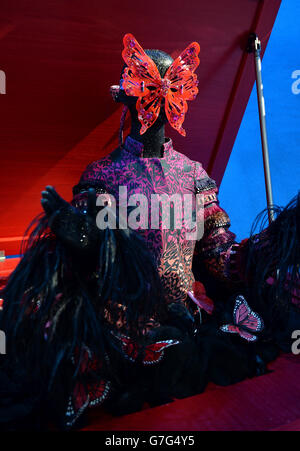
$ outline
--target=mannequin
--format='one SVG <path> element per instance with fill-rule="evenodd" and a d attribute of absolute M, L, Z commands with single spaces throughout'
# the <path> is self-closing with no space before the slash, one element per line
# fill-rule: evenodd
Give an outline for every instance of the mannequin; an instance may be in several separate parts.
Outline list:
<path fill-rule="evenodd" d="M 72 203 L 63 200 L 51 185 L 42 192 L 41 202 L 45 215 L 37 221 L 26 252 L 3 293 L 4 305 L 0 328 L 6 331 L 9 343 L 18 359 L 11 372 L 16 374 L 22 370 L 37 390 L 25 404 L 30 412 L 40 413 L 46 405 L 54 409 L 60 428 L 78 427 L 86 409 L 101 404 L 115 414 L 124 414 L 140 409 L 145 401 L 155 405 L 203 391 L 208 381 L 226 385 L 266 372 L 268 362 L 276 357 L 280 349 L 288 349 L 292 330 L 300 328 L 300 315 L 291 300 L 291 288 L 297 279 L 299 267 L 299 199 L 293 200 L 289 206 L 278 213 L 278 217 L 269 228 L 241 243 L 236 243 L 234 234 L 229 230 L 230 220 L 218 202 L 216 185 L 201 165 L 175 150 L 171 140 L 165 137 L 166 121 L 183 135 L 182 123 L 187 109 L 186 100 L 193 100 L 197 91 L 195 70 L 198 64 L 199 45 L 193 42 L 175 61 L 161 50 L 144 51 L 132 35 L 125 35 L 123 57 L 126 64 L 122 71 L 120 87 L 113 98 L 127 107 L 131 115 L 131 131 L 123 143 L 104 158 L 88 165 L 73 191 Z M 119 186 L 126 187 L 128 194 L 144 194 L 149 201 L 152 194 L 201 194 L 204 206 L 204 236 L 199 242 L 187 239 L 187 228 L 183 227 L 136 229 L 99 230 L 95 220 L 99 209 L 95 202 L 101 196 L 113 195 L 119 203 Z M 140 102 L 152 94 L 161 101 L 160 110 L 147 122 Z M 274 273 L 274 264 L 280 268 L 280 275 L 270 286 L 265 280 Z M 143 62 L 147 77 L 134 64 L 136 56 Z M 129 95 L 131 85 L 137 90 L 138 96 Z M 30 378 L 24 369 L 31 368 Z M 240 323 L 236 317 L 245 316 Z M 38 405 L 31 400 L 38 398 Z M 29 338 L 32 346 L 26 346 Z"/>
<path fill-rule="evenodd" d="M 216 186 L 199 163 L 191 161 L 176 152 L 169 157 L 164 154 L 171 151 L 166 150 L 165 125 L 168 120 L 165 109 L 165 98 L 162 98 L 161 108 L 156 121 L 141 134 L 141 123 L 137 109 L 137 97 L 126 93 L 126 66 L 122 70 L 120 88 L 113 96 L 115 101 L 123 103 L 130 111 L 131 119 L 131 127 L 129 135 L 120 149 L 116 149 L 108 159 L 108 163 L 96 162 L 89 166 L 74 190 L 75 195 L 100 180 L 106 190 L 115 194 L 114 186 L 118 184 L 118 179 L 105 172 L 107 167 L 119 167 L 119 163 L 124 164 L 125 169 L 132 159 L 127 160 L 128 154 L 122 150 L 141 152 L 138 164 L 142 166 L 141 172 L 142 176 L 155 170 L 158 178 L 168 178 L 169 172 L 161 166 L 164 160 L 171 166 L 171 178 L 185 177 L 176 172 L 172 174 L 172 159 L 176 154 L 176 159 L 196 174 L 196 192 L 203 194 L 205 201 L 205 232 L 203 238 L 195 244 L 194 273 L 197 279 L 205 283 L 207 294 L 215 300 L 215 315 L 220 323 L 232 323 L 237 293 L 246 296 L 252 307 L 262 315 L 265 325 L 259 316 L 260 325 L 256 324 L 258 336 L 261 332 L 266 342 L 274 340 L 278 328 L 286 324 L 286 335 L 275 339 L 283 348 L 288 349 L 290 332 L 298 321 L 296 313 L 288 314 L 275 302 L 279 295 L 288 305 L 291 301 L 290 294 L 291 290 L 283 290 L 289 265 L 295 267 L 295 262 L 299 262 L 299 244 L 293 226 L 299 201 L 294 200 L 268 229 L 241 243 L 235 242 L 235 235 L 229 230 L 230 220 L 218 203 Z M 180 249 L 184 248 L 189 262 L 193 252 L 193 246 L 183 236 L 178 252 L 175 244 L 169 246 L 170 231 L 167 236 L 157 233 L 154 241 L 160 243 L 160 248 L 153 247 L 151 233 L 142 233 L 151 251 L 155 255 L 167 300 L 167 324 L 192 337 L 194 332 L 198 327 L 198 310 L 186 295 L 188 288 L 193 294 L 191 263 L 183 263 L 184 271 L 174 270 L 178 274 L 170 279 L 169 274 L 172 270 L 167 259 L 171 259 L 174 268 L 183 262 Z M 231 337 L 227 344 L 225 337 L 212 327 L 205 345 L 205 353 L 216 356 L 221 348 L 231 364 L 221 365 L 215 356 L 214 381 L 223 384 L 243 379 L 246 375 L 260 374 L 266 371 L 266 364 L 278 351 L 277 347 L 265 345 L 263 340 L 251 348 L 242 346 L 236 337 Z M 162 79 L 165 75 L 174 62 L 172 58 L 161 50 L 148 50 L 144 52 L 154 63 Z M 273 268 L 275 257 L 281 269 L 280 279 L 275 286 L 269 287 L 264 283 Z M 282 251 L 279 235 L 295 241 L 294 254 L 288 255 Z M 128 35 L 124 39 L 125 48 L 133 40 L 140 58 L 143 51 L 132 35 Z M 128 173 L 128 181 L 131 185 L 135 173 Z M 292 284 L 298 276 L 295 272 L 288 283 Z M 137 193 L 140 182 L 132 188 L 132 193 Z M 48 200 L 47 193 L 43 193 L 42 205 Z M 176 194 L 181 189 L 172 182 Z M 151 181 L 154 185 L 150 189 L 156 191 L 155 181 Z M 257 336 L 253 334 L 249 339 L 257 340 Z M 241 356 L 246 351 L 246 361 Z M 203 311 L 201 317 L 209 316 Z M 182 282 L 186 289 L 181 291 Z M 230 332 L 225 327 L 223 332 Z M 141 177 L 139 169 L 137 177 Z M 200 338 L 196 334 L 196 342 Z M 159 185 L 159 192 L 163 188 Z"/>

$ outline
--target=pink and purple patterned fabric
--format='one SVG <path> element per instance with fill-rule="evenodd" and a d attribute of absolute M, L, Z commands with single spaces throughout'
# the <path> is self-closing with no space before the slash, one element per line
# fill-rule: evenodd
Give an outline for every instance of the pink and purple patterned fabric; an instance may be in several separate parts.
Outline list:
<path fill-rule="evenodd" d="M 143 158 L 143 144 L 128 136 L 123 146 L 118 148 L 105 157 L 88 165 L 81 177 L 79 184 L 75 186 L 73 190 L 75 196 L 74 201 L 76 205 L 76 197 L 83 195 L 89 187 L 99 188 L 114 196 L 118 203 L 120 186 L 126 186 L 128 198 L 133 194 L 144 194 L 150 204 L 152 194 L 166 194 L 170 196 L 174 194 L 190 194 L 203 193 L 204 205 L 204 237 L 196 244 L 203 255 L 211 259 L 219 250 L 226 259 L 230 257 L 230 249 L 234 241 L 234 236 L 228 229 L 230 224 L 228 216 L 218 205 L 216 184 L 207 174 L 200 163 L 191 160 L 186 156 L 174 150 L 171 139 L 166 139 L 164 146 L 162 158 Z M 187 239 L 187 228 L 183 225 L 179 228 L 172 226 L 168 229 L 164 229 L 160 223 L 159 229 L 137 229 L 143 235 L 150 250 L 154 255 L 167 297 L 167 302 L 184 301 L 194 282 L 194 276 L 192 272 L 192 262 L 196 241 Z M 151 213 L 149 208 L 149 225 Z"/>

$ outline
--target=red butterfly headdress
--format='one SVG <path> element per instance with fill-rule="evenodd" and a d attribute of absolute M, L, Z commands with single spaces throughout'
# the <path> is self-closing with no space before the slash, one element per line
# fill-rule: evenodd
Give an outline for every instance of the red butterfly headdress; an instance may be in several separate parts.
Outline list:
<path fill-rule="evenodd" d="M 123 74 L 122 87 L 127 95 L 138 97 L 136 105 L 139 120 L 142 125 L 140 132 L 142 134 L 155 123 L 159 115 L 163 97 L 165 100 L 165 109 L 166 115 L 171 126 L 184 136 L 186 135 L 185 131 L 182 127 L 188 107 L 187 100 L 194 100 L 198 92 L 197 83 L 197 75 L 193 73 L 198 66 L 200 61 L 198 57 L 200 50 L 200 45 L 196 42 L 191 43 L 172 64 L 168 69 L 163 79 L 161 78 L 158 69 L 153 61 L 145 52 L 136 40 L 132 34 L 126 34 L 123 39 L 124 45 L 122 56 L 127 66 Z"/>

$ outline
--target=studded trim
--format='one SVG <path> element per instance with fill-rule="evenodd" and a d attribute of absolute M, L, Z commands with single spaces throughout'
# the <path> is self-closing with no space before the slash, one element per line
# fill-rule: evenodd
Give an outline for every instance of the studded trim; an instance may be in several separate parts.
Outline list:
<path fill-rule="evenodd" d="M 212 179 L 208 177 L 206 177 L 204 178 L 199 180 L 199 179 L 195 181 L 195 192 L 198 193 L 205 191 L 207 191 L 213 189 L 217 189 L 217 187 L 216 182 Z"/>
<path fill-rule="evenodd" d="M 217 200 L 217 195 L 216 193 L 212 193 L 210 194 L 204 195 L 204 203 L 205 205 L 210 204 L 214 202 L 217 202 L 218 198 Z"/>
<path fill-rule="evenodd" d="M 220 211 L 214 214 L 213 214 L 206 219 L 205 224 L 205 232 L 207 232 L 215 228 L 226 227 L 230 227 L 230 221 L 229 217 L 225 211 Z"/>
<path fill-rule="evenodd" d="M 107 190 L 99 184 L 99 181 L 92 181 L 92 180 L 86 183 L 80 183 L 74 186 L 73 189 L 73 194 L 74 196 L 88 191 L 89 188 L 94 188 L 97 195 L 98 194 L 103 194 L 107 193 Z"/>

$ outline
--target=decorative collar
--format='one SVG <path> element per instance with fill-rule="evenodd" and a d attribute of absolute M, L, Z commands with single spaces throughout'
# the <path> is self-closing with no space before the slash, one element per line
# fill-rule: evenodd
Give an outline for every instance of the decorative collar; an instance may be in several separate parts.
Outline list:
<path fill-rule="evenodd" d="M 144 146 L 142 142 L 136 140 L 129 136 L 127 136 L 123 145 L 126 151 L 127 151 L 131 153 L 137 157 L 143 158 L 143 154 Z M 173 151 L 173 146 L 172 141 L 170 138 L 166 138 L 166 140 L 163 146 L 163 158 L 165 157 Z M 156 158 L 158 157 L 154 157 L 152 158 Z"/>

